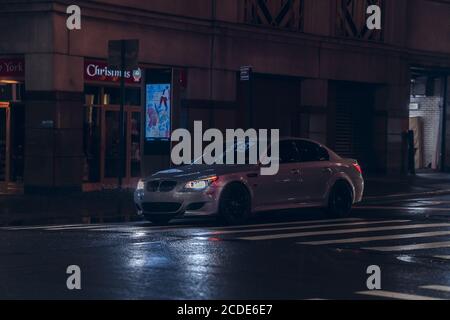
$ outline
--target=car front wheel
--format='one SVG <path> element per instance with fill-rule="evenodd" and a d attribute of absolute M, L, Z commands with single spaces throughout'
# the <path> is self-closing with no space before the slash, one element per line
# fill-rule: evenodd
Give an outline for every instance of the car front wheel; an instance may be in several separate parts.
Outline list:
<path fill-rule="evenodd" d="M 328 214 L 332 217 L 339 218 L 344 218 L 350 215 L 353 203 L 352 193 L 349 186 L 343 182 L 338 182 L 331 191 L 329 198 L 328 210 Z"/>
<path fill-rule="evenodd" d="M 242 184 L 236 183 L 228 186 L 222 193 L 219 206 L 219 213 L 221 218 L 228 224 L 235 225 L 245 223 L 249 217 L 251 212 L 251 200 L 250 195 L 246 188 Z"/>

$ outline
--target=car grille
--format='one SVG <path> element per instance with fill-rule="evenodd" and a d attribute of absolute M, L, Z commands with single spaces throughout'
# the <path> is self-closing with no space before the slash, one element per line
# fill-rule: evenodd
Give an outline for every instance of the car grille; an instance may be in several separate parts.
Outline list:
<path fill-rule="evenodd" d="M 149 213 L 174 213 L 178 211 L 181 207 L 181 203 L 169 202 L 154 202 L 150 203 L 143 203 L 142 206 L 144 212 Z"/>
<path fill-rule="evenodd" d="M 151 181 L 147 183 L 147 187 L 146 188 L 148 192 L 168 192 L 172 191 L 176 187 L 177 183 L 176 181 L 172 181 L 154 180 L 156 181 Z"/>

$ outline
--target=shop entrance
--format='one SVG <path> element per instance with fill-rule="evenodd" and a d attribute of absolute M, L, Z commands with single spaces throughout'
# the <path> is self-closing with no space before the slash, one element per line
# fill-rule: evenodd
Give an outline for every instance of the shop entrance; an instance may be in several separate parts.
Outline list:
<path fill-rule="evenodd" d="M 7 145 L 8 143 L 8 136 L 7 138 L 8 133 L 7 126 L 8 126 L 9 110 L 8 104 L 0 104 L 0 183 L 5 183 L 8 179 L 7 174 L 8 170 L 8 166 L 7 159 L 9 158 L 7 154 L 9 149 Z"/>
<path fill-rule="evenodd" d="M 113 107 L 109 106 L 104 109 L 103 115 L 104 119 L 103 121 L 104 125 L 103 149 L 102 170 L 103 184 L 112 187 L 117 186 L 120 163 L 120 149 L 119 145 L 120 139 L 120 131 L 119 120 L 120 118 L 119 107 Z M 141 174 L 141 109 L 138 107 L 128 107 L 125 113 L 126 143 L 125 168 L 122 174 L 124 178 L 124 185 L 128 187 L 136 186 Z"/>
<path fill-rule="evenodd" d="M 117 102 L 115 89 L 91 87 L 87 89 L 84 122 L 84 178 L 83 191 L 89 191 L 117 188 L 120 163 L 120 107 Z M 141 176 L 142 135 L 141 131 L 142 111 L 139 99 L 140 92 L 127 89 L 127 97 L 133 95 L 137 99 L 128 99 L 125 109 L 126 150 L 125 155 L 125 167 L 123 173 L 123 188 L 134 188 Z"/>
<path fill-rule="evenodd" d="M 328 126 L 329 136 L 328 140 L 330 147 L 342 157 L 355 159 L 359 161 L 365 172 L 373 172 L 377 171 L 377 159 L 380 155 L 375 152 L 374 145 L 375 140 L 374 129 L 375 118 L 374 113 L 374 100 L 375 86 L 370 84 L 343 82 L 330 82 L 329 103 L 330 106 Z"/>
<path fill-rule="evenodd" d="M 23 160 L 24 154 L 24 107 L 22 104 L 8 103 L 4 103 L 0 102 L 0 188 L 4 191 L 13 191 L 13 189 L 20 189 L 20 187 L 23 183 L 23 172 L 24 164 Z"/>
<path fill-rule="evenodd" d="M 424 172 L 442 170 L 446 169 L 447 165 L 443 163 L 447 156 L 446 150 L 443 150 L 443 138 L 448 139 L 443 134 L 444 130 L 447 131 L 447 121 L 443 121 L 444 116 L 443 112 L 445 103 L 448 103 L 448 83 L 447 75 L 441 71 L 437 70 L 429 70 L 417 68 L 411 69 L 411 89 L 409 113 L 409 125 L 410 129 L 413 133 L 414 141 L 409 141 L 413 150 L 410 157 L 414 155 L 414 159 L 410 159 L 410 167 L 414 166 L 415 171 Z"/>

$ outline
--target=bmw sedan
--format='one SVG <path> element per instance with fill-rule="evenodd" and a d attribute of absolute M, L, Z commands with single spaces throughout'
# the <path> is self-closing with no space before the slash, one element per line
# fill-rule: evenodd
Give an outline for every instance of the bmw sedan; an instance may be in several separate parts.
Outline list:
<path fill-rule="evenodd" d="M 326 209 L 331 217 L 347 217 L 350 213 L 353 205 L 361 201 L 364 189 L 364 181 L 361 168 L 356 160 L 342 158 L 328 148 L 319 143 L 305 139 L 287 138 L 279 141 L 279 169 L 278 174 L 271 176 L 260 175 L 261 165 L 203 165 L 195 164 L 183 166 L 159 172 L 139 182 L 134 198 L 138 213 L 148 220 L 157 224 L 164 224 L 177 217 L 216 215 L 229 224 L 240 224 L 257 212 L 287 209 L 317 207 Z"/>

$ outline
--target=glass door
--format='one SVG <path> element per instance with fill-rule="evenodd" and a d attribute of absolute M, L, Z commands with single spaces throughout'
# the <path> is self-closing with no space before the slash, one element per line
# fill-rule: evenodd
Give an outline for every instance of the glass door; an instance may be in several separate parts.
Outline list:
<path fill-rule="evenodd" d="M 115 188 L 118 184 L 118 179 L 120 164 L 120 117 L 119 108 L 114 106 L 109 106 L 104 109 L 104 117 L 103 148 L 102 173 L 104 185 Z M 141 113 L 140 108 L 127 107 L 125 113 L 125 120 L 126 144 L 125 167 L 123 173 L 123 187 L 131 187 L 135 185 L 141 176 Z"/>
<path fill-rule="evenodd" d="M 0 183 L 8 180 L 7 174 L 8 170 L 7 166 L 8 154 L 8 148 L 7 143 L 8 141 L 7 136 L 8 132 L 7 128 L 8 124 L 8 110 L 7 106 L 0 105 Z"/>
<path fill-rule="evenodd" d="M 120 163 L 120 121 L 119 123 L 120 115 L 118 108 L 109 107 L 104 110 L 104 125 L 104 150 L 103 173 L 104 181 L 106 184 L 110 184 L 117 185 Z M 122 174 L 123 177 L 127 176 L 125 170 Z"/>

